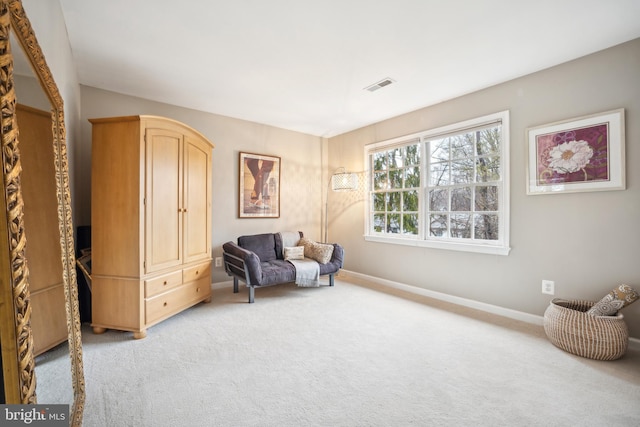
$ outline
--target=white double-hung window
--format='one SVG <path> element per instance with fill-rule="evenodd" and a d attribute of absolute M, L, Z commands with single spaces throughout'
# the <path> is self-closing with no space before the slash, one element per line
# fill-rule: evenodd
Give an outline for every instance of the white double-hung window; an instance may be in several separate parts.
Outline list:
<path fill-rule="evenodd" d="M 403 137 L 371 144 L 365 147 L 368 180 L 366 211 L 365 236 L 367 240 L 429 247 L 507 255 L 509 251 L 509 113 L 506 111 Z"/>

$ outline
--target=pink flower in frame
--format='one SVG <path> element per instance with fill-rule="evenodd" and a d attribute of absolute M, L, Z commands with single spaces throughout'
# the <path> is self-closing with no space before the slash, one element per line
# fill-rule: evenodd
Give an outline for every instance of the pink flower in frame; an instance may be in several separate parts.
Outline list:
<path fill-rule="evenodd" d="M 576 183 L 588 181 L 609 181 L 609 136 L 608 122 L 591 126 L 576 128 L 558 132 L 540 135 L 536 136 L 537 166 L 537 185 L 546 185 Z"/>
<path fill-rule="evenodd" d="M 582 140 L 578 141 L 574 140 L 556 146 L 550 150 L 548 162 L 551 169 L 561 174 L 571 173 L 583 170 L 589 163 L 593 155 L 593 150 L 586 141 Z"/>

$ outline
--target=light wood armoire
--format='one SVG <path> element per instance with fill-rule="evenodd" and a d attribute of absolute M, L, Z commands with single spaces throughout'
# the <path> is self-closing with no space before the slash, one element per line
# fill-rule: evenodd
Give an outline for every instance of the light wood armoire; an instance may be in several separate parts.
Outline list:
<path fill-rule="evenodd" d="M 19 104 L 15 108 L 20 131 L 20 144 L 22 171 L 21 183 L 24 206 L 24 220 L 27 233 L 26 253 L 29 271 L 29 284 L 32 310 L 31 321 L 34 355 L 38 355 L 66 341 L 68 337 L 59 224 L 57 211 L 58 205 L 56 183 L 51 177 L 55 176 L 55 160 L 54 155 L 51 113 Z"/>
<path fill-rule="evenodd" d="M 108 329 L 132 331 L 135 338 L 144 338 L 148 327 L 202 301 L 209 302 L 211 297 L 211 252 L 212 178 L 211 161 L 213 144 L 191 127 L 171 119 L 154 116 L 129 116 L 88 120 L 92 123 L 92 189 L 91 206 L 92 262 L 91 266 L 92 288 L 92 325 L 94 333 L 101 333 Z"/>

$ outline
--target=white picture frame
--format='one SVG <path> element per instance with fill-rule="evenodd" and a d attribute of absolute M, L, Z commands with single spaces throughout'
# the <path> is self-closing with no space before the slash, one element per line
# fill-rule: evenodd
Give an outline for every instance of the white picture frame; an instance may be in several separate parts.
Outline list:
<path fill-rule="evenodd" d="M 532 195 L 614 190 L 622 190 L 626 189 L 625 176 L 625 150 L 624 109 L 609 111 L 527 128 L 526 137 L 528 143 L 527 170 L 527 194 Z"/>

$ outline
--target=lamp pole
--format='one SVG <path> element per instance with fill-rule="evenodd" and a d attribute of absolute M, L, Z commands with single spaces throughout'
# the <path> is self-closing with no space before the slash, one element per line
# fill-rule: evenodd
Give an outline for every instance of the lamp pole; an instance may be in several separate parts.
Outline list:
<path fill-rule="evenodd" d="M 338 167 L 340 168 L 335 169 L 333 173 L 330 175 L 328 180 L 325 198 L 325 202 L 324 225 L 324 243 L 328 243 L 328 196 L 331 186 L 332 179 L 334 174 L 339 170 L 345 168 L 341 167 Z"/>
<path fill-rule="evenodd" d="M 325 213 L 324 242 L 328 244 L 328 198 L 329 190 L 338 191 L 354 191 L 357 189 L 356 176 L 354 173 L 348 173 L 344 167 L 337 167 L 328 179 L 325 203 Z M 338 170 L 342 170 L 342 172 L 338 174 Z"/>

